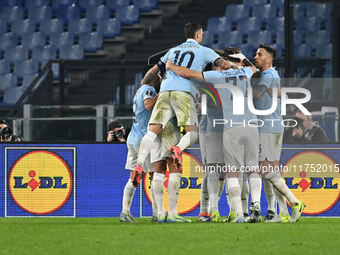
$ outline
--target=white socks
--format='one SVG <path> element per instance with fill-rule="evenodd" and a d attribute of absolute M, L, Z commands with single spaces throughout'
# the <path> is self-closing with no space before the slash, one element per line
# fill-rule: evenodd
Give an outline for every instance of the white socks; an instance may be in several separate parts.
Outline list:
<path fill-rule="evenodd" d="M 210 171 L 212 172 L 208 172 L 208 184 L 209 202 L 209 209 L 212 211 L 218 211 L 218 204 L 219 200 L 218 199 L 219 173 L 215 171 Z"/>
<path fill-rule="evenodd" d="M 147 132 L 141 141 L 141 143 L 139 149 L 137 163 L 139 165 L 143 165 L 152 148 L 156 145 L 155 141 L 158 135 L 151 131 L 147 131 Z"/>
<path fill-rule="evenodd" d="M 275 196 L 272 183 L 267 179 L 265 178 L 263 178 L 263 181 L 264 189 L 268 204 L 268 210 L 270 210 L 274 212 L 276 212 L 275 205 Z"/>
<path fill-rule="evenodd" d="M 168 191 L 169 205 L 169 209 L 168 216 L 171 217 L 175 217 L 177 214 L 177 202 L 179 194 L 181 177 L 181 173 L 170 173 L 169 176 Z"/>
<path fill-rule="evenodd" d="M 238 178 L 228 178 L 227 184 L 228 186 L 228 192 L 231 198 L 231 209 L 232 207 L 234 211 L 236 211 L 238 217 L 243 217 L 242 205 L 241 200 L 241 190 Z"/>
<path fill-rule="evenodd" d="M 202 181 L 201 188 L 201 193 L 200 210 L 200 214 L 208 213 L 209 199 L 209 195 L 207 187 L 208 173 L 205 173 L 205 174 Z"/>
<path fill-rule="evenodd" d="M 126 214 L 130 214 L 130 209 L 133 197 L 136 189 L 133 185 L 130 178 L 129 177 L 128 181 L 125 186 L 123 195 L 122 212 Z"/>
<path fill-rule="evenodd" d="M 152 187 L 154 194 L 156 204 L 158 211 L 158 215 L 162 215 L 163 216 L 165 215 L 165 211 L 163 201 L 164 185 L 164 181 L 165 175 L 163 174 L 158 173 L 154 173 L 154 175 L 152 183 Z"/>
<path fill-rule="evenodd" d="M 285 197 L 275 188 L 274 187 L 274 191 L 279 207 L 280 214 L 282 214 L 284 216 L 289 216 L 289 214 L 287 206 Z"/>
<path fill-rule="evenodd" d="M 295 206 L 298 204 L 298 200 L 296 198 L 284 182 L 280 174 L 279 173 L 271 172 L 272 173 L 268 173 L 265 177 L 265 179 L 269 180 L 273 185 L 282 195 L 286 197 L 289 202 L 291 206 Z"/>
<path fill-rule="evenodd" d="M 194 131 L 189 131 L 191 132 L 187 132 L 180 140 L 180 141 L 177 146 L 179 147 L 181 151 L 183 151 L 187 148 L 194 144 L 195 144 L 196 140 L 197 142 L 198 136 L 198 132 Z"/>
<path fill-rule="evenodd" d="M 157 208 L 156 199 L 154 193 L 154 191 L 152 183 L 154 181 L 151 181 L 151 185 L 150 189 L 152 201 L 152 208 L 153 216 L 158 217 L 158 212 Z"/>
<path fill-rule="evenodd" d="M 251 193 L 252 198 L 252 202 L 260 202 L 261 196 L 261 194 L 262 184 L 260 175 L 257 173 L 253 173 L 249 175 L 249 182 Z"/>

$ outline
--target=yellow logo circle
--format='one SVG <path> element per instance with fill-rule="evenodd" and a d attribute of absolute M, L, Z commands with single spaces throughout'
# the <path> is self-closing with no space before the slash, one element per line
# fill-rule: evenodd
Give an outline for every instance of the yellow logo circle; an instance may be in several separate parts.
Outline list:
<path fill-rule="evenodd" d="M 17 205 L 24 210 L 32 214 L 43 215 L 51 213 L 61 208 L 68 200 L 72 190 L 72 174 L 66 162 L 59 156 L 49 151 L 33 151 L 22 156 L 15 162 L 10 172 L 8 183 L 10 194 Z"/>
<path fill-rule="evenodd" d="M 199 206 L 200 202 L 200 189 L 201 185 L 202 177 L 198 177 L 203 173 L 195 173 L 195 169 L 201 169 L 201 164 L 198 159 L 193 156 L 189 154 L 184 152 L 182 155 L 183 159 L 182 160 L 183 163 L 182 172 L 181 184 L 179 196 L 177 204 L 177 210 L 179 214 L 184 214 L 189 212 L 193 210 Z M 151 184 L 148 173 L 144 175 L 143 184 L 144 191 L 149 202 L 151 203 L 152 199 L 151 200 L 150 184 Z M 166 177 L 164 183 L 164 206 L 166 211 L 168 211 L 168 194 L 167 189 L 168 185 L 169 173 L 168 168 L 166 172 Z"/>
<path fill-rule="evenodd" d="M 297 154 L 288 160 L 283 168 L 282 175 L 287 185 L 295 196 L 300 200 L 304 201 L 307 205 L 302 214 L 311 215 L 315 215 L 323 213 L 332 208 L 337 202 L 340 196 L 340 184 L 339 165 L 329 156 L 323 153 L 316 151 L 306 151 Z"/>

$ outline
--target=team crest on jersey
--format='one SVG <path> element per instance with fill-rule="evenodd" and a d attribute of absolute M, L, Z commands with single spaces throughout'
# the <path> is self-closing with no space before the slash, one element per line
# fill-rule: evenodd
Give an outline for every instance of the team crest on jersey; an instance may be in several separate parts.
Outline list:
<path fill-rule="evenodd" d="M 71 200 L 66 209 L 62 210 L 64 206 L 70 199 L 71 194 L 75 191 L 74 178 L 74 172 L 66 162 L 62 156 L 54 152 L 45 150 L 31 151 L 20 156 L 17 159 L 9 169 L 8 176 L 8 189 L 9 191 L 8 216 L 18 216 L 30 214 L 35 215 L 47 215 L 51 214 L 63 216 L 74 216 L 73 211 L 74 204 Z M 18 208 L 26 212 L 25 213 L 19 212 Z"/>
<path fill-rule="evenodd" d="M 336 204 L 339 199 L 340 191 L 340 182 L 339 165 L 333 158 L 328 155 L 318 151 L 305 151 L 297 154 L 289 159 L 283 168 L 282 175 L 287 185 L 295 196 L 306 203 L 307 207 L 304 209 L 303 214 L 310 215 L 317 215 L 328 211 Z"/>
<path fill-rule="evenodd" d="M 177 205 L 177 210 L 179 214 L 183 214 L 188 213 L 192 211 L 199 206 L 200 202 L 201 182 L 203 178 L 197 177 L 193 177 L 190 173 L 190 169 L 196 169 L 197 166 L 201 168 L 201 164 L 199 160 L 190 154 L 183 152 L 183 169 L 180 187 L 180 192 Z M 143 185 L 144 191 L 148 200 L 151 204 L 152 199 L 151 198 L 149 174 L 145 174 L 143 181 Z M 166 177 L 164 183 L 164 206 L 166 211 L 168 211 L 168 193 L 167 191 L 169 179 L 169 173 L 168 168 L 166 172 Z"/>
<path fill-rule="evenodd" d="M 154 93 L 150 90 L 148 90 L 144 93 L 148 96 L 152 96 L 153 94 Z"/>

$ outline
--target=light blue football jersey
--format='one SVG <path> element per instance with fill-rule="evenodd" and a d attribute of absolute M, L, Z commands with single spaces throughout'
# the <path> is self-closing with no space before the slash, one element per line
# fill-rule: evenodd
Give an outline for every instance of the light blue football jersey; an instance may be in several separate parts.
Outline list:
<path fill-rule="evenodd" d="M 154 87 L 147 85 L 142 85 L 136 92 L 133 101 L 133 111 L 134 115 L 133 120 L 133 124 L 131 130 L 127 139 L 127 143 L 135 146 L 139 146 L 142 139 L 145 134 L 146 134 L 149 121 L 151 116 L 152 110 L 147 111 L 144 105 L 144 101 L 149 98 L 152 98 L 156 96 L 156 91 Z"/>
<path fill-rule="evenodd" d="M 193 39 L 188 39 L 187 41 L 169 50 L 161 59 L 162 62 L 165 63 L 169 60 L 173 63 L 180 66 L 186 67 L 192 70 L 198 71 L 202 71 L 208 63 L 212 63 L 220 57 L 216 52 L 209 48 L 203 46 L 199 44 Z M 192 82 L 188 79 L 179 76 L 172 71 L 168 69 L 165 79 L 163 79 L 161 85 L 160 92 L 167 91 L 183 91 L 191 93 L 194 95 L 198 91 L 191 87 Z"/>
<path fill-rule="evenodd" d="M 276 110 L 272 114 L 266 115 L 258 115 L 257 117 L 265 123 L 262 127 L 259 127 L 259 131 L 265 133 L 279 133 L 283 132 L 283 127 L 281 123 L 282 119 L 281 112 L 281 102 L 280 98 L 278 98 Z M 277 88 L 280 83 L 280 78 L 277 72 L 274 68 L 269 68 L 261 73 L 260 77 L 258 82 L 256 82 L 255 86 L 265 85 L 268 89 Z M 254 98 L 254 102 L 256 109 L 261 110 L 266 110 L 271 108 L 272 104 L 272 97 L 267 93 L 265 93 L 260 100 L 255 100 Z"/>
<path fill-rule="evenodd" d="M 217 89 L 222 102 L 223 114 L 223 118 L 225 122 L 224 127 L 225 130 L 238 126 L 248 126 L 248 121 L 256 120 L 256 115 L 252 114 L 248 108 L 247 89 L 250 84 L 249 80 L 253 73 L 250 67 L 239 69 L 231 69 L 223 71 L 213 71 L 203 72 L 204 80 L 214 85 Z M 233 113 L 233 96 L 231 92 L 228 88 L 224 87 L 225 83 L 226 84 L 232 85 L 237 87 L 241 90 L 244 97 L 244 115 L 237 115 Z"/>

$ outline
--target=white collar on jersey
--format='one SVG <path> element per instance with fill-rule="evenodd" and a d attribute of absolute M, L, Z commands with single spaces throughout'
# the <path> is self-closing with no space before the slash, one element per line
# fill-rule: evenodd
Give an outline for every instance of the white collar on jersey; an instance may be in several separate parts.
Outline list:
<path fill-rule="evenodd" d="M 188 38 L 186 42 L 193 42 L 197 44 L 199 44 L 193 39 L 189 38 L 189 40 Z"/>

